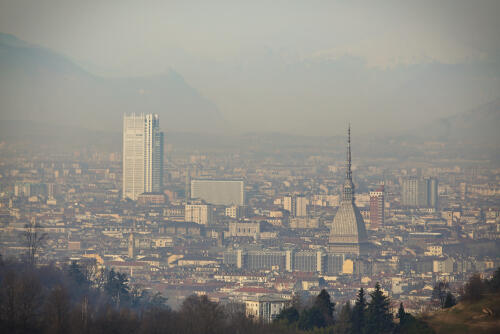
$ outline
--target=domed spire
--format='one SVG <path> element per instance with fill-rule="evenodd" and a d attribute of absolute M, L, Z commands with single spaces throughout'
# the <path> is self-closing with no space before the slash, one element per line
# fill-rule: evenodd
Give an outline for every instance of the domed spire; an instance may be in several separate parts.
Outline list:
<path fill-rule="evenodd" d="M 353 181 L 352 180 L 351 161 L 351 149 L 350 142 L 351 144 L 350 137 L 350 124 L 349 122 L 348 129 L 347 150 L 346 169 L 346 179 Z"/>
<path fill-rule="evenodd" d="M 342 200 L 332 223 L 329 240 L 330 246 L 330 250 L 336 253 L 353 254 L 365 254 L 368 250 L 366 228 L 361 214 L 354 201 L 354 185 L 352 181 L 351 160 L 350 133 L 350 123 L 348 129 L 346 167 L 346 177 L 342 191 Z"/>
<path fill-rule="evenodd" d="M 343 195 L 342 200 L 347 201 L 353 202 L 354 200 L 354 185 L 352 181 L 351 160 L 351 151 L 350 128 L 350 124 L 349 122 L 348 129 L 347 147 L 346 166 L 346 179 L 344 183 L 343 190 Z"/>

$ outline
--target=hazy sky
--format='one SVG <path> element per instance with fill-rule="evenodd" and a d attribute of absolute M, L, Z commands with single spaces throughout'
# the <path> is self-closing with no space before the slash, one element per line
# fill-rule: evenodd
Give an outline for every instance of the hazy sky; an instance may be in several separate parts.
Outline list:
<path fill-rule="evenodd" d="M 225 118 L 232 122 L 238 131 L 253 130 L 294 132 L 304 134 L 336 134 L 343 130 L 348 119 L 364 133 L 387 127 L 401 129 L 466 110 L 500 96 L 499 68 L 500 62 L 500 1 L 154 1 L 42 1 L 2 1 L 0 5 L 0 32 L 11 33 L 24 40 L 65 54 L 90 71 L 104 76 L 145 76 L 163 73 L 171 68 L 183 75 L 187 82 L 216 104 Z"/>

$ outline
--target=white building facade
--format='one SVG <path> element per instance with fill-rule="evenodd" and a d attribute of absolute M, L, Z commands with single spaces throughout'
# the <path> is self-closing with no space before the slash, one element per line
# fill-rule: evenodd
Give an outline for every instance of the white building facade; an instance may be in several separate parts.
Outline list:
<path fill-rule="evenodd" d="M 281 312 L 286 306 L 289 301 L 285 299 L 281 298 L 277 296 L 267 295 L 255 297 L 245 301 L 245 310 L 247 317 L 251 318 L 256 321 L 261 321 L 269 323 L 276 319 Z"/>
<path fill-rule="evenodd" d="M 136 200 L 139 194 L 155 192 L 160 192 L 163 184 L 163 134 L 160 130 L 159 125 L 159 116 L 155 114 L 132 114 L 130 115 L 124 115 L 123 128 L 123 178 L 122 197 Z"/>
<path fill-rule="evenodd" d="M 195 203 L 197 204 L 185 204 L 185 222 L 193 222 L 199 224 L 209 226 L 207 225 L 212 225 L 213 221 L 213 209 L 211 205 L 205 204 L 201 204 Z"/>

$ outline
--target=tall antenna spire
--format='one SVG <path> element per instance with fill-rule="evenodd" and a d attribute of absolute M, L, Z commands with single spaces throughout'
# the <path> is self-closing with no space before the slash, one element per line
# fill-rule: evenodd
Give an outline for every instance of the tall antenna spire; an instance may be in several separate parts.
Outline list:
<path fill-rule="evenodd" d="M 350 137 L 350 124 L 349 122 L 348 129 L 347 150 L 346 173 L 346 177 L 347 179 L 352 181 L 351 161 L 351 145 L 350 147 L 351 142 Z"/>

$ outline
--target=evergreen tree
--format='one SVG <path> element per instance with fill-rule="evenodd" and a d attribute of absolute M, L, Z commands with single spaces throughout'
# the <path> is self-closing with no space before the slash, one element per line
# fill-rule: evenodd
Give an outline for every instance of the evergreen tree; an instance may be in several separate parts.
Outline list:
<path fill-rule="evenodd" d="M 298 327 L 303 330 L 309 330 L 315 328 L 321 328 L 326 326 L 325 320 L 323 315 L 320 309 L 314 306 L 308 309 L 304 309 L 301 313 L 299 318 Z"/>
<path fill-rule="evenodd" d="M 352 311 L 352 334 L 360 334 L 364 333 L 365 325 L 366 302 L 366 299 L 363 288 L 360 288 L 357 297 L 355 304 Z"/>
<path fill-rule="evenodd" d="M 334 328 L 334 333 L 339 334 L 351 334 L 352 326 L 351 320 L 352 318 L 352 311 L 349 302 L 347 302 L 342 308 L 339 315 L 335 325 Z"/>
<path fill-rule="evenodd" d="M 122 273 L 116 272 L 112 269 L 108 274 L 106 282 L 104 288 L 105 292 L 111 297 L 116 304 L 119 309 L 120 305 L 129 300 L 129 292 L 128 280 L 126 274 Z"/>
<path fill-rule="evenodd" d="M 490 291 L 494 293 L 496 292 L 500 292 L 500 266 L 494 273 L 492 278 L 488 283 Z"/>
<path fill-rule="evenodd" d="M 291 307 L 283 309 L 278 316 L 276 320 L 278 321 L 283 320 L 285 320 L 288 324 L 292 324 L 298 321 L 299 319 L 299 313 L 297 309 L 293 306 L 291 306 Z"/>
<path fill-rule="evenodd" d="M 400 321 L 400 325 L 402 326 L 404 324 L 407 317 L 407 314 L 404 309 L 403 303 L 401 301 L 398 311 L 397 317 Z"/>
<path fill-rule="evenodd" d="M 449 308 L 457 304 L 455 298 L 451 292 L 448 292 L 446 295 L 446 297 L 443 308 Z"/>
<path fill-rule="evenodd" d="M 329 294 L 325 289 L 322 289 L 320 293 L 316 298 L 314 303 L 314 307 L 316 307 L 321 313 L 324 319 L 324 322 L 326 326 L 332 325 L 334 322 L 333 315 L 335 304 L 336 303 L 332 302 Z"/>
<path fill-rule="evenodd" d="M 484 283 L 478 273 L 476 273 L 471 277 L 466 285 L 465 284 L 463 298 L 467 301 L 473 302 L 481 300 L 483 296 L 485 288 Z"/>
<path fill-rule="evenodd" d="M 393 322 L 392 315 L 389 309 L 390 302 L 388 297 L 384 295 L 382 291 L 379 283 L 375 284 L 375 289 L 370 295 L 371 299 L 368 304 L 367 311 L 366 328 L 367 332 L 371 334 L 386 333 L 391 333 L 393 326 Z"/>

